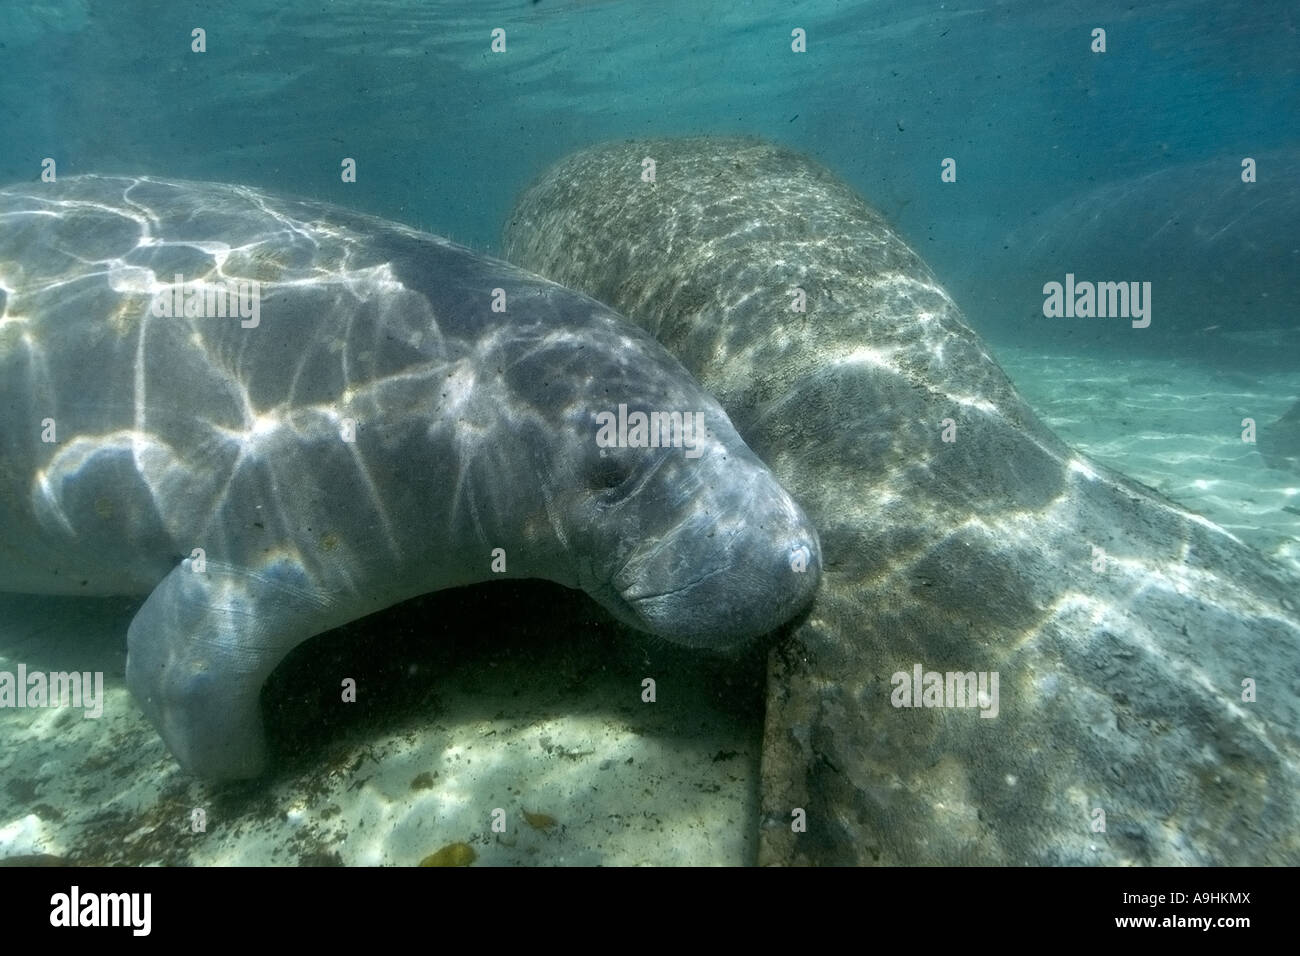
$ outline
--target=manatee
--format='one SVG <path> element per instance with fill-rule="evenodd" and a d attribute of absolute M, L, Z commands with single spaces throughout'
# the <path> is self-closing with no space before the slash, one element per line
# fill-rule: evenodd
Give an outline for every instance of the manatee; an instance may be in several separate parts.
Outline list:
<path fill-rule="evenodd" d="M 742 434 L 819 526 L 824 580 L 808 613 L 770 653 L 761 787 L 760 862 L 780 864 L 1295 864 L 1300 861 L 1300 627 L 1297 582 L 1233 535 L 1071 449 L 1038 420 L 917 254 L 853 190 L 816 162 L 780 147 L 743 139 L 700 138 L 605 144 L 562 159 L 524 192 L 507 219 L 506 257 L 610 304 L 654 334 L 717 396 Z"/>
<path fill-rule="evenodd" d="M 621 622 L 678 644 L 708 650 L 735 646 L 776 628 L 807 603 L 820 575 L 819 539 L 804 514 L 740 437 L 715 400 L 650 336 L 588 298 L 432 235 L 316 203 L 281 199 L 241 186 L 90 176 L 0 190 L 0 589 L 44 594 L 147 595 L 128 632 L 127 685 L 184 768 L 213 781 L 257 775 L 265 762 L 258 689 L 287 651 L 316 634 L 422 593 L 498 577 L 536 577 L 583 590 Z"/>
<path fill-rule="evenodd" d="M 1298 401 L 1276 421 L 1262 430 L 1259 440 L 1259 451 L 1269 467 L 1279 470 L 1289 470 L 1300 474 L 1300 401 Z"/>
<path fill-rule="evenodd" d="M 1300 277 L 1300 164 L 1293 149 L 1251 152 L 1259 181 L 1242 182 L 1244 155 L 1225 155 L 1165 166 L 1079 191 L 1044 209 L 1022 210 L 1023 222 L 992 249 L 971 258 L 971 270 L 962 282 L 971 295 L 962 302 L 988 334 L 1020 341 L 1027 330 L 1044 341 L 1084 343 L 1186 356 L 1193 361 L 1210 356 L 1220 367 L 1230 362 L 1252 371 L 1280 356 L 1282 368 L 1293 368 L 1299 342 L 1293 315 L 1294 292 Z M 1042 318 L 1045 282 L 1064 282 L 1067 271 L 1081 281 L 1151 282 L 1151 325 L 1139 336 L 1131 334 L 1130 322 L 1114 318 Z M 1265 350 L 1250 346 L 1267 342 Z"/>

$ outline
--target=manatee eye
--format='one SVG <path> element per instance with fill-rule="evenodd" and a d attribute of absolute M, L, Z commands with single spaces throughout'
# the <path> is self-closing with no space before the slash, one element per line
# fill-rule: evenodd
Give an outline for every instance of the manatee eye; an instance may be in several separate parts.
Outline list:
<path fill-rule="evenodd" d="M 609 456 L 596 459 L 589 476 L 589 482 L 593 490 L 600 491 L 615 489 L 621 485 L 631 477 L 634 471 L 632 464 L 624 459 Z"/>

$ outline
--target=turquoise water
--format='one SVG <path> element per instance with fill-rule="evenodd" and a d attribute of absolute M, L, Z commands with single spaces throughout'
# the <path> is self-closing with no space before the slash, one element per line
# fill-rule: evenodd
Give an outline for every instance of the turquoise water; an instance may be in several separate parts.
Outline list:
<path fill-rule="evenodd" d="M 746 133 L 787 143 L 818 156 L 867 196 L 925 256 L 979 330 L 1016 338 L 1049 332 L 1022 319 L 1021 299 L 1038 299 L 1036 284 L 1018 287 L 1027 245 L 1064 225 L 1051 211 L 1098 189 L 1173 169 L 1176 180 L 1111 211 L 1132 244 L 1182 212 L 1187 220 L 1234 175 L 1240 157 L 1271 153 L 1248 200 L 1219 210 L 1215 223 L 1169 237 L 1145 259 L 1184 265 L 1173 277 L 1194 286 L 1229 249 L 1246 298 L 1261 281 L 1271 290 L 1298 275 L 1296 110 L 1300 107 L 1300 21 L 1293 3 L 1124 3 L 740 2 L 573 0 L 450 2 L 191 3 L 55 1 L 0 10 L 5 68 L 0 85 L 6 123 L 0 182 L 33 178 L 46 155 L 58 159 L 60 172 L 141 173 L 239 182 L 337 202 L 417 225 L 491 252 L 512 199 L 549 163 L 572 150 L 610 138 L 691 133 Z M 1239 326 L 1283 328 L 1295 321 L 1274 304 L 1225 318 Z M 1227 164 L 1211 175 L 1177 182 L 1176 171 L 1215 159 Z M 347 155 L 358 161 L 357 183 L 340 183 L 338 162 Z M 958 159 L 958 183 L 941 188 L 939 162 Z M 1090 30 L 1108 29 L 1107 53 L 1090 53 Z M 190 30 L 207 30 L 207 53 L 190 53 Z M 791 53 L 793 28 L 807 31 L 808 53 Z M 505 29 L 505 53 L 490 52 L 492 29 Z M 1220 247 L 1207 242 L 1214 230 L 1232 224 Z"/>
<path fill-rule="evenodd" d="M 1064 439 L 1226 527 L 1285 567 L 1300 568 L 1300 473 L 1269 466 L 1234 438 L 1245 415 L 1273 422 L 1300 396 L 1300 47 L 1300 13 L 1294 3 L 788 2 L 569 0 L 230 2 L 52 0 L 0 7 L 0 184 L 37 181 L 48 157 L 60 175 L 119 173 L 242 183 L 384 216 L 499 255 L 501 226 L 518 193 L 557 158 L 600 141 L 650 136 L 742 133 L 780 142 L 819 158 L 879 208 L 925 259 L 1032 403 Z M 477 657 L 458 671 L 454 695 L 471 698 L 456 746 L 402 750 L 402 736 L 421 723 L 415 705 L 378 725 L 400 765 L 353 806 L 345 783 L 311 778 L 329 797 L 314 804 L 300 778 L 279 779 L 275 798 L 311 839 L 264 835 L 173 858 L 162 853 L 160 795 L 86 759 L 121 805 L 111 831 L 96 829 L 76 790 L 18 782 L 41 777 L 55 730 L 40 723 L 11 730 L 26 749 L 6 765 L 0 803 L 0 855 L 47 853 L 104 861 L 286 862 L 292 859 L 408 864 L 475 827 L 457 788 L 434 789 L 433 804 L 411 804 L 424 757 L 455 761 L 487 735 L 512 741 L 489 757 L 504 793 L 519 754 L 596 752 L 610 764 L 659 760 L 682 775 L 681 797 L 656 796 L 677 856 L 660 853 L 663 825 L 599 853 L 578 828 L 499 862 L 747 862 L 755 851 L 735 821 L 753 818 L 761 676 L 743 693 L 745 719 L 689 746 L 692 763 L 672 763 L 687 717 L 648 733 L 602 702 L 572 706 L 591 722 L 543 728 L 525 706 L 503 719 L 472 692 L 478 679 L 506 698 L 513 689 Z M 8 660 L 43 646 L 50 669 L 79 659 L 64 645 L 79 633 L 107 643 L 123 636 L 131 605 L 57 602 L 55 611 L 3 594 Z M 1131 329 L 1127 322 L 1045 319 L 1041 286 L 1072 271 L 1083 278 L 1152 280 L 1157 290 L 1151 329 Z M 578 802 L 571 790 L 585 778 L 559 758 L 534 769 L 545 797 L 528 810 L 609 818 L 589 793 Z M 126 699 L 118 677 L 118 721 L 140 775 L 168 760 Z M 339 816 L 404 834 L 397 847 L 378 838 L 358 852 L 331 838 L 329 819 Z M 100 855 L 105 844 L 142 831 L 139 857 Z M 167 814 L 203 799 L 174 780 Z M 545 698 L 536 713 L 563 722 L 564 701 Z M 1257 183 L 1241 182 L 1242 158 L 1257 160 Z M 644 648 L 622 649 L 619 665 L 632 671 Z M 1107 52 L 1091 52 L 1093 28 L 1106 29 Z M 941 182 L 941 162 L 956 159 L 957 182 Z M 807 52 L 791 51 L 793 29 L 806 30 Z M 356 182 L 341 181 L 343 159 L 356 160 Z M 191 51 L 193 28 L 205 30 L 206 52 Z M 720 811 L 712 785 L 736 790 Z M 457 823 L 416 827 L 420 813 Z M 419 612 L 403 629 L 435 629 Z M 79 728 L 88 754 L 104 740 Z M 545 664 L 563 673 L 572 665 L 562 653 Z M 505 30 L 504 53 L 491 49 L 496 28 Z M 579 628 L 582 608 L 564 608 Z"/>

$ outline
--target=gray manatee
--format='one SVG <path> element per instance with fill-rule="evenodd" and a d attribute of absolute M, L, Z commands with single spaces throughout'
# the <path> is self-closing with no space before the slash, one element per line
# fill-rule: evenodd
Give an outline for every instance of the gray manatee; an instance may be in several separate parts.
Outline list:
<path fill-rule="evenodd" d="M 840 864 L 1300 864 L 1300 628 L 1297 583 L 1226 531 L 1073 451 L 1046 428 L 1024 402 L 926 266 L 873 209 L 825 168 L 788 150 L 752 140 L 699 138 L 622 143 L 591 148 L 558 162 L 522 195 L 506 223 L 505 250 L 510 259 L 612 305 L 654 334 L 718 397 L 746 441 L 766 460 L 819 527 L 824 559 L 823 585 L 790 642 L 771 651 L 762 776 L 760 862 Z M 642 176 L 646 157 L 656 161 L 653 182 Z"/>
<path fill-rule="evenodd" d="M 1280 470 L 1288 470 L 1300 473 L 1300 401 L 1296 401 L 1279 419 L 1263 429 L 1259 438 L 1259 450 L 1264 459 L 1270 467 Z"/>
<path fill-rule="evenodd" d="M 497 577 L 539 577 L 584 590 L 624 623 L 684 645 L 718 649 L 769 632 L 806 605 L 820 575 L 818 538 L 804 515 L 740 438 L 719 406 L 654 339 L 586 297 L 428 234 L 314 203 L 283 200 L 240 186 L 90 176 L 0 190 L 0 590 L 57 594 L 148 594 L 128 634 L 127 684 L 184 768 L 214 780 L 256 775 L 265 761 L 258 695 L 265 678 L 292 648 L 318 633 L 419 594 Z"/>
<path fill-rule="evenodd" d="M 1147 173 L 1096 186 L 1031 215 L 1006 239 L 1007 251 L 997 250 L 966 281 L 973 293 L 965 308 L 989 334 L 1014 338 L 1027 329 L 1042 338 L 1091 342 L 1202 359 L 1209 353 L 1219 363 L 1232 358 L 1244 332 L 1265 338 L 1293 364 L 1298 345 L 1292 305 L 1300 274 L 1300 166 L 1294 149 L 1252 153 L 1259 181 L 1242 183 L 1242 154 L 1158 167 Z M 1062 282 L 1067 271 L 1082 281 L 1145 281 L 1151 283 L 1151 325 L 1135 337 L 1124 319 L 1042 319 L 1044 282 Z M 1247 370 L 1262 358 L 1250 349 Z M 1025 322 L 1024 315 L 1036 311 L 1040 320 Z"/>

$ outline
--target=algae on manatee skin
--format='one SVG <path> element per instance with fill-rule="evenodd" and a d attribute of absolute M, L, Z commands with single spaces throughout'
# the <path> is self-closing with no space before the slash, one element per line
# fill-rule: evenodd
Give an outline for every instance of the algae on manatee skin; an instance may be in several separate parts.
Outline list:
<path fill-rule="evenodd" d="M 468 844 L 461 842 L 446 845 L 434 853 L 423 858 L 420 862 L 420 867 L 469 866 L 476 858 L 477 854 Z"/>

